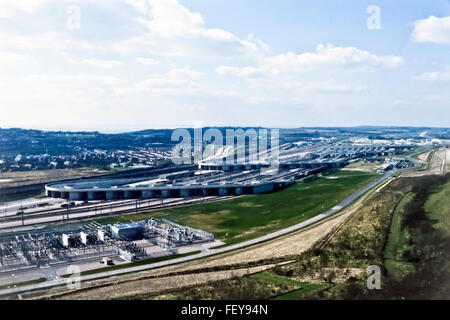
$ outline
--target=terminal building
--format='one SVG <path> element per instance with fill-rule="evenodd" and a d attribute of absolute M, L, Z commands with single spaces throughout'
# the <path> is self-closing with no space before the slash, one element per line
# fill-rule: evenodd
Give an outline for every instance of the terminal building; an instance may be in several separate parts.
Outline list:
<path fill-rule="evenodd" d="M 192 185 L 175 185 L 131 187 L 127 186 L 97 187 L 85 187 L 81 185 L 73 184 L 69 185 L 57 184 L 50 184 L 46 186 L 46 195 L 50 197 L 59 198 L 75 201 L 110 200 L 133 199 L 170 198 L 180 198 L 198 196 L 221 196 L 264 193 L 283 190 L 295 181 L 289 180 L 287 181 L 282 181 L 260 182 L 244 184 L 222 183 L 224 184 Z"/>
<path fill-rule="evenodd" d="M 197 167 L 188 168 L 184 167 L 174 168 L 163 174 L 159 173 L 144 177 L 126 178 L 112 178 L 79 180 L 51 183 L 45 186 L 47 196 L 75 201 L 168 198 L 185 198 L 197 196 L 226 196 L 275 192 L 286 188 L 298 180 L 329 169 L 340 168 L 357 159 L 398 153 L 404 150 L 405 146 L 357 146 L 353 145 L 337 146 L 322 146 L 321 149 L 314 152 L 304 152 L 300 149 L 288 146 L 283 149 L 276 163 L 271 163 L 266 160 L 228 164 L 224 159 L 198 163 Z"/>

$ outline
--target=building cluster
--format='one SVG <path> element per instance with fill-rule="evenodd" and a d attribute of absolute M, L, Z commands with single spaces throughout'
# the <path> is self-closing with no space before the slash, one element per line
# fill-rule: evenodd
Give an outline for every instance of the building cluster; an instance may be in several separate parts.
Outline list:
<path fill-rule="evenodd" d="M 412 144 L 388 143 L 374 143 L 370 141 L 353 141 L 349 139 L 319 139 L 314 144 L 286 143 L 279 146 L 278 151 L 278 156 L 275 160 L 269 156 L 274 150 L 266 150 L 251 161 L 247 158 L 229 162 L 222 158 L 200 162 L 188 169 L 173 172 L 169 174 L 149 174 L 143 177 L 131 178 L 106 178 L 51 183 L 46 186 L 46 194 L 50 197 L 78 201 L 138 199 L 165 198 L 186 198 L 198 196 L 224 196 L 248 194 L 254 194 L 278 191 L 288 187 L 297 180 L 328 170 L 342 167 L 350 163 L 361 159 L 380 158 L 382 163 L 387 159 L 392 159 L 395 155 L 407 152 L 413 148 Z M 405 159 L 401 161 L 389 160 L 389 164 L 382 171 L 406 168 L 415 164 Z"/>
<path fill-rule="evenodd" d="M 407 160 L 406 158 L 393 157 L 391 158 L 379 159 L 383 162 L 382 163 L 377 172 L 381 174 L 388 171 L 397 169 L 398 170 L 410 168 L 414 168 L 414 163 Z"/>
<path fill-rule="evenodd" d="M 79 150 L 78 154 L 68 155 L 51 155 L 47 153 L 34 155 L 26 155 L 18 154 L 7 156 L 0 156 L 0 172 L 28 171 L 71 168 L 90 167 L 95 167 L 104 169 L 115 168 L 135 168 L 159 166 L 170 162 L 170 151 L 166 148 L 156 148 L 142 149 L 135 150 L 115 150 L 111 151 L 98 149 L 90 150 Z"/>
<path fill-rule="evenodd" d="M 172 130 L 165 129 L 115 134 L 104 134 L 97 132 L 48 132 L 37 130 L 11 129 L 0 129 L 0 172 L 39 170 L 86 167 L 94 167 L 103 169 L 116 168 L 132 168 L 165 166 L 172 163 L 171 156 L 172 148 L 176 143 L 171 140 Z M 357 152 L 363 153 L 365 148 L 377 155 L 377 149 L 384 151 L 389 155 L 395 154 L 398 147 L 430 146 L 434 144 L 443 144 L 449 142 L 449 132 L 441 129 L 424 129 L 424 131 L 412 128 L 389 128 L 376 130 L 372 128 L 318 128 L 280 129 L 279 144 L 287 158 L 292 154 L 296 160 L 313 160 L 326 161 L 326 159 L 335 158 L 345 152 L 341 157 L 359 156 Z"/>
<path fill-rule="evenodd" d="M 110 225 L 101 225 L 95 222 L 91 222 L 80 228 L 51 232 L 27 232 L 17 233 L 12 236 L 0 238 L 0 271 L 25 268 L 47 264 L 54 265 L 69 262 L 92 260 L 99 260 L 107 256 L 118 256 L 129 261 L 137 261 L 175 254 L 177 253 L 179 248 L 214 241 L 214 234 L 180 225 L 165 219 L 150 219 L 135 222 L 121 223 Z"/>
<path fill-rule="evenodd" d="M 172 144 L 170 140 L 171 130 L 150 130 L 141 132 L 118 134 L 104 134 L 97 132 L 73 132 L 29 130 L 16 128 L 8 129 L 0 129 L 0 172 L 38 170 L 85 167 L 95 167 L 105 169 L 113 167 L 156 166 L 166 163 L 169 156 Z"/>

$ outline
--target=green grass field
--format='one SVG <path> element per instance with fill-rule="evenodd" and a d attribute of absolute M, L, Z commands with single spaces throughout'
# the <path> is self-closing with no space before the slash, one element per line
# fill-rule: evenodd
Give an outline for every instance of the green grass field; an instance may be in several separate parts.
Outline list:
<path fill-rule="evenodd" d="M 385 266 L 388 271 L 389 275 L 396 279 L 401 278 L 408 273 L 414 271 L 414 265 L 406 261 L 403 257 L 403 253 L 410 248 L 407 239 L 413 236 L 408 233 L 408 228 L 402 228 L 402 223 L 405 212 L 405 206 L 414 199 L 415 194 L 410 192 L 406 194 L 397 205 L 393 213 L 389 234 L 383 254 L 384 261 Z M 450 236 L 450 219 L 448 218 L 450 214 L 450 207 L 449 203 L 450 195 L 450 181 L 445 184 L 436 186 L 432 189 L 424 207 L 428 217 L 433 221 L 433 227 L 442 231 L 445 236 Z"/>
<path fill-rule="evenodd" d="M 434 222 L 433 226 L 438 229 L 440 229 L 446 236 L 450 236 L 450 182 L 447 182 L 446 184 L 435 189 L 427 201 L 425 205 L 425 209 L 429 218 L 431 218 Z"/>
<path fill-rule="evenodd" d="M 248 195 L 229 200 L 137 214 L 100 219 L 96 220 L 102 224 L 132 220 L 146 219 L 153 217 L 162 217 L 181 224 L 213 233 L 216 237 L 229 245 L 251 239 L 295 224 L 308 219 L 332 207 L 362 187 L 379 177 L 378 175 L 363 172 L 347 171 L 339 171 L 307 183 L 299 182 L 280 192 L 256 195 Z"/>
<path fill-rule="evenodd" d="M 286 276 L 278 275 L 270 271 L 263 272 L 257 273 L 249 277 L 267 285 L 269 284 L 273 285 L 277 287 L 283 286 L 288 287 L 295 287 L 296 289 L 290 291 L 276 296 L 271 299 L 275 300 L 297 300 L 301 297 L 308 294 L 312 293 L 316 291 L 325 289 L 330 286 L 330 284 L 324 283 L 315 283 L 301 282 L 294 279 Z"/>
<path fill-rule="evenodd" d="M 272 299 L 275 300 L 297 300 L 304 296 L 315 292 L 321 290 L 323 290 L 329 287 L 330 285 L 326 283 L 315 283 L 299 282 L 300 287 L 302 288 L 294 290 L 293 291 L 282 294 Z"/>
<path fill-rule="evenodd" d="M 411 192 L 405 194 L 395 208 L 393 214 L 390 226 L 389 233 L 385 248 L 383 254 L 384 264 L 389 273 L 395 278 L 399 278 L 415 269 L 413 265 L 405 261 L 402 257 L 403 252 L 407 249 L 407 245 L 406 240 L 408 236 L 408 231 L 402 228 L 402 222 L 405 211 L 405 206 L 414 198 L 415 194 Z"/>

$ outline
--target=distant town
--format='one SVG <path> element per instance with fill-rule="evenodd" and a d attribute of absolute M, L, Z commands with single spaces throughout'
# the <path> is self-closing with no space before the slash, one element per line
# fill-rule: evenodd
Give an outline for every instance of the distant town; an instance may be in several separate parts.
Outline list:
<path fill-rule="evenodd" d="M 33 130 L 13 129 L 0 129 L 0 172 L 25 171 L 72 168 L 93 167 L 101 169 L 128 168 L 163 166 L 170 161 L 170 131 L 164 130 L 149 132 L 111 135 L 94 132 L 49 132 Z"/>
<path fill-rule="evenodd" d="M 0 129 L 0 172 L 31 171 L 42 170 L 90 167 L 106 170 L 158 167 L 171 165 L 171 149 L 177 143 L 171 140 L 172 130 L 166 129 L 114 134 L 104 134 L 97 132 L 74 132 L 29 130 L 23 129 Z M 357 127 L 353 128 L 314 128 L 280 129 L 280 144 L 289 143 L 300 143 L 304 145 L 313 145 L 326 139 L 353 138 L 356 142 L 374 144 L 384 143 L 389 144 L 420 146 L 439 144 L 450 139 L 450 133 L 448 129 L 430 128 L 404 128 Z"/>

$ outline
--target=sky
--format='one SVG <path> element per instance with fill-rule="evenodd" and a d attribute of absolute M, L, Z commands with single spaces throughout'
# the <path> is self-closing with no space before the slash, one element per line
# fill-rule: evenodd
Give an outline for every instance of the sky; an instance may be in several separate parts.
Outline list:
<path fill-rule="evenodd" d="M 119 132 L 155 128 L 215 126 L 242 126 L 287 127 L 376 125 L 450 127 L 450 0 L 444 0 L 326 0 L 310 1 L 287 0 L 114 0 L 0 0 L 0 128 L 17 127 L 50 130 L 95 130 L 103 132 Z"/>

